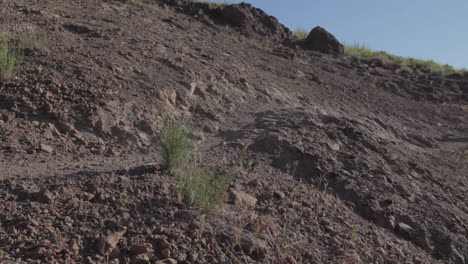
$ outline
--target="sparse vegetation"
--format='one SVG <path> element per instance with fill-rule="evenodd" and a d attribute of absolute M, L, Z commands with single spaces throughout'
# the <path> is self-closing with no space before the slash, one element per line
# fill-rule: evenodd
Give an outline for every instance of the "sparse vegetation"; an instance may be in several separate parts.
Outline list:
<path fill-rule="evenodd" d="M 0 39 L 0 78 L 4 80 L 12 78 L 17 72 L 22 59 L 22 54 L 19 48 L 12 44 L 13 42 L 9 39 Z"/>
<path fill-rule="evenodd" d="M 20 45 L 19 43 L 19 45 L 21 49 L 27 49 L 34 50 L 39 51 L 37 50 L 42 50 L 47 47 L 48 43 L 48 41 L 47 37 L 45 33 L 41 32 L 40 32 L 27 31 L 23 33 L 18 37 Z"/>
<path fill-rule="evenodd" d="M 160 137 L 161 141 L 162 152 L 162 156 L 168 168 L 171 169 L 181 168 L 185 166 L 190 162 L 193 157 L 195 150 L 195 144 L 192 136 L 189 130 L 188 123 L 186 120 L 181 120 L 177 121 L 173 120 L 168 120 L 161 131 Z"/>
<path fill-rule="evenodd" d="M 12 31 L 5 31 L 0 34 L 0 78 L 4 80 L 10 79 L 16 75 L 23 58 L 24 51 L 29 50 L 36 51 L 44 49 L 48 43 L 47 38 L 45 34 L 36 32 L 31 30 L 23 30 L 15 29 Z"/>
<path fill-rule="evenodd" d="M 443 74 L 462 73 L 468 72 L 466 69 L 458 70 L 451 66 L 446 64 L 442 65 L 431 60 L 424 60 L 393 55 L 388 53 L 384 51 L 375 51 L 361 44 L 354 44 L 352 45 L 345 45 L 345 50 L 348 56 L 355 58 L 367 60 L 379 60 L 383 64 L 393 64 L 400 67 L 403 71 L 420 72 L 428 73 L 430 72 Z"/>
<path fill-rule="evenodd" d="M 307 38 L 309 33 L 306 29 L 302 28 L 298 28 L 293 31 L 293 35 L 299 39 L 303 39 Z"/>
<path fill-rule="evenodd" d="M 119 203 L 119 208 L 124 209 L 129 209 L 131 203 L 127 195 L 123 194 L 120 196 Z"/>
<path fill-rule="evenodd" d="M 231 182 L 231 175 L 222 172 L 215 168 L 203 168 L 196 166 L 189 166 L 191 165 L 177 169 L 174 173 L 182 188 L 184 202 L 188 205 L 197 207 L 203 212 L 209 212 L 216 208 L 220 203 L 224 202 L 226 190 Z"/>
<path fill-rule="evenodd" d="M 204 3 L 208 4 L 213 7 L 216 7 L 221 8 L 225 6 L 230 4 L 230 3 L 226 1 L 222 2 L 209 1 L 199 0 L 191 0 L 194 2 L 200 3 Z"/>
<path fill-rule="evenodd" d="M 161 10 L 160 9 L 160 7 L 158 5 L 145 2 L 145 0 L 131 0 L 132 3 L 139 6 L 150 9 L 157 11 Z"/>
<path fill-rule="evenodd" d="M 161 132 L 161 138 L 162 156 L 167 166 L 171 171 L 180 185 L 185 204 L 189 206 L 194 206 L 198 208 L 203 212 L 209 212 L 216 208 L 220 203 L 224 201 L 226 191 L 231 181 L 231 173 L 226 174 L 215 168 L 205 168 L 198 166 L 197 154 L 194 139 L 188 125 L 188 121 L 184 119 L 181 121 L 168 120 Z"/>

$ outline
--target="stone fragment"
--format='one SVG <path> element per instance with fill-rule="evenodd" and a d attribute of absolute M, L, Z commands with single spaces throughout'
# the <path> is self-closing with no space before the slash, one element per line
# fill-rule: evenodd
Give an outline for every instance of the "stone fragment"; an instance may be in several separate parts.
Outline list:
<path fill-rule="evenodd" d="M 116 232 L 106 236 L 101 236 L 98 241 L 98 250 L 100 254 L 104 255 L 110 253 L 114 249 L 115 249 L 117 245 L 122 238 L 126 231 L 124 230 L 125 231 Z"/>
<path fill-rule="evenodd" d="M 255 208 L 257 201 L 257 199 L 253 196 L 247 193 L 234 188 L 231 188 L 231 192 L 236 203 L 238 203 L 243 206 L 245 206 L 249 208 Z"/>
<path fill-rule="evenodd" d="M 54 199 L 54 195 L 48 190 L 44 190 L 33 194 L 33 198 L 37 201 L 41 203 L 51 203 Z"/>
<path fill-rule="evenodd" d="M 134 255 L 146 254 L 150 253 L 151 249 L 151 245 L 147 244 L 133 244 L 130 248 L 131 253 Z"/>
<path fill-rule="evenodd" d="M 40 146 L 40 150 L 42 151 L 50 154 L 54 152 L 53 146 L 52 148 L 50 145 L 42 144 Z"/>

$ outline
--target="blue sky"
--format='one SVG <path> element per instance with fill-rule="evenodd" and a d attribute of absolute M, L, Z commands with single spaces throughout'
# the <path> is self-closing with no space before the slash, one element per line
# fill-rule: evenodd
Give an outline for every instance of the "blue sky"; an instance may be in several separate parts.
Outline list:
<path fill-rule="evenodd" d="M 383 50 L 396 55 L 426 59 L 431 59 L 440 63 L 452 65 L 457 68 L 468 68 L 468 0 L 394 0 L 388 1 L 380 0 L 261 0 L 245 0 L 253 5 L 276 17 L 284 24 L 293 30 L 297 28 L 311 29 L 319 24 L 333 34 L 341 41 L 349 44 L 358 43 L 363 44 L 375 50 Z M 237 3 L 242 2 L 232 0 L 226 2 Z"/>

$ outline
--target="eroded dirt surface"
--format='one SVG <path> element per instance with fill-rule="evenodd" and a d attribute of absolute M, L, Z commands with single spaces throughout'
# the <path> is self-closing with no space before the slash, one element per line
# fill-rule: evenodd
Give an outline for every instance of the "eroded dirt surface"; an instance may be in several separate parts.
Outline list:
<path fill-rule="evenodd" d="M 6 263 L 457 263 L 468 263 L 468 77 L 402 73 L 398 68 L 305 51 L 286 41 L 290 36 L 287 30 L 275 25 L 278 35 L 254 22 L 255 16 L 266 17 L 261 11 L 241 8 L 249 14 L 249 23 L 232 27 L 210 18 L 211 7 L 179 1 L 166 5 L 155 2 L 143 6 L 127 1 L 3 1 L 0 5 L 0 23 L 2 27 L 43 32 L 48 38 L 47 48 L 26 52 L 18 78 L 0 84 L 0 260 Z M 229 192 L 248 199 L 249 204 L 236 204 L 231 198 L 219 209 L 206 215 L 183 204 L 176 184 L 160 160 L 157 138 L 164 117 L 191 115 L 205 163 L 229 169 L 246 145 L 247 153 L 237 162 L 234 180 Z"/>

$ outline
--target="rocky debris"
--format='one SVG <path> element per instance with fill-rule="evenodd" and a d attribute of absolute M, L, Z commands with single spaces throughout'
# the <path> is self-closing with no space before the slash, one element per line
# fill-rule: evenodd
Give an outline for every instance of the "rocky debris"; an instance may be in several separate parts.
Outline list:
<path fill-rule="evenodd" d="M 50 203 L 54 200 L 54 196 L 53 193 L 48 190 L 42 190 L 44 191 L 37 192 L 32 194 L 33 199 L 41 203 L 46 203 L 46 204 Z"/>
<path fill-rule="evenodd" d="M 43 247 L 38 247 L 37 249 L 32 252 L 31 257 L 33 259 L 39 259 L 45 256 L 47 252 L 47 249 Z"/>
<path fill-rule="evenodd" d="M 159 264 L 176 264 L 178 263 L 177 260 L 169 258 L 168 259 L 160 260 L 159 260 L 154 263 Z"/>
<path fill-rule="evenodd" d="M 264 259 L 266 256 L 268 249 L 266 242 L 256 237 L 252 234 L 247 233 L 243 233 L 240 239 L 240 246 L 244 253 L 255 258 L 256 259 Z"/>
<path fill-rule="evenodd" d="M 317 51 L 324 53 L 331 54 L 339 56 L 344 56 L 344 47 L 336 38 L 336 37 L 321 27 L 318 26 L 311 30 L 307 38 L 303 41 L 302 46 L 306 49 Z"/>
<path fill-rule="evenodd" d="M 149 259 L 148 255 L 144 254 L 139 254 L 141 255 L 136 255 L 132 257 L 131 263 L 134 264 L 148 264 L 150 263 L 150 259 Z"/>
<path fill-rule="evenodd" d="M 116 247 L 118 243 L 119 243 L 126 231 L 124 230 L 125 231 L 121 231 L 113 233 L 112 233 L 106 236 L 101 236 L 98 240 L 98 250 L 100 254 L 105 255 L 111 253 Z"/>
<path fill-rule="evenodd" d="M 152 250 L 152 246 L 149 244 L 133 244 L 130 248 L 130 250 L 133 255 L 148 254 Z"/>
<path fill-rule="evenodd" d="M 233 188 L 230 189 L 232 190 L 230 190 L 233 196 L 235 203 L 237 203 L 242 206 L 244 206 L 247 208 L 255 208 L 257 201 L 257 199 L 253 196 L 243 191 Z"/>

